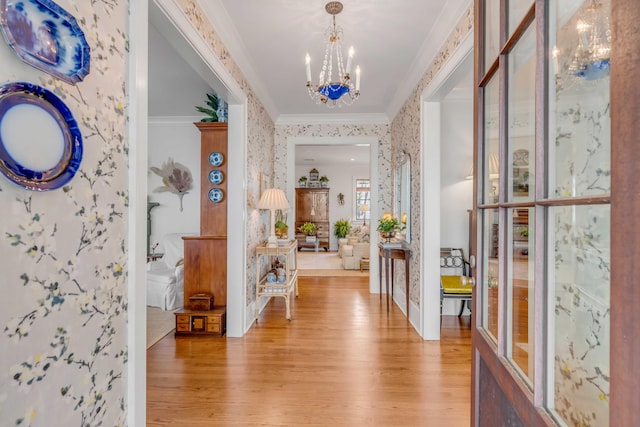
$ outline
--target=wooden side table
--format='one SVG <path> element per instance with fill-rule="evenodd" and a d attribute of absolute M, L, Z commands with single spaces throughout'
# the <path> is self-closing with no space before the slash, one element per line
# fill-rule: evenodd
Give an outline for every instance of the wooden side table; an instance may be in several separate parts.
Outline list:
<path fill-rule="evenodd" d="M 384 258 L 385 281 L 387 297 L 387 313 L 389 310 L 389 275 L 391 270 L 391 297 L 393 301 L 394 259 L 404 260 L 405 266 L 405 275 L 407 320 L 409 320 L 410 282 L 410 263 L 411 251 L 407 243 L 403 241 L 402 242 L 386 243 L 379 243 L 379 261 L 380 267 L 379 271 L 380 299 L 381 303 L 382 291 L 382 261 Z"/>
<path fill-rule="evenodd" d="M 147 254 L 147 262 L 154 261 L 155 261 L 162 258 L 164 254 L 162 253 L 150 253 L 152 254 Z"/>
<path fill-rule="evenodd" d="M 362 257 L 360 261 L 360 272 L 362 272 L 364 270 L 369 270 L 370 265 L 370 261 L 368 257 Z"/>

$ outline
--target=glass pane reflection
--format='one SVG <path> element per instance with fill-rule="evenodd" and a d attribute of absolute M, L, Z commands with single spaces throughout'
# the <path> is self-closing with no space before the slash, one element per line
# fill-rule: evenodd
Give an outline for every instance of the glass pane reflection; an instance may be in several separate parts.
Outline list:
<path fill-rule="evenodd" d="M 508 194 L 510 200 L 532 200 L 535 192 L 534 184 L 535 158 L 535 80 L 536 71 L 535 25 L 535 20 L 528 28 L 509 54 L 508 121 L 508 139 L 510 184 Z"/>
<path fill-rule="evenodd" d="M 566 0 L 551 2 L 550 55 L 550 74 L 556 78 L 550 82 L 549 138 L 556 143 L 549 143 L 550 187 L 549 197 L 574 197 L 601 195 L 610 193 L 610 151 L 611 144 L 609 56 L 610 46 L 610 28 L 609 24 L 610 0 L 586 1 Z"/>
<path fill-rule="evenodd" d="M 550 291 L 554 296 L 555 309 L 552 313 L 552 342 L 550 348 L 554 348 L 554 414 L 569 425 L 594 426 L 609 426 L 609 378 L 610 282 L 610 205 L 587 206 L 554 207 L 550 209 L 551 233 L 549 250 L 554 256 L 555 265 L 550 266 L 549 277 Z"/>
<path fill-rule="evenodd" d="M 510 358 L 532 385 L 533 383 L 534 363 L 533 365 L 534 331 L 534 261 L 533 242 L 534 208 L 517 208 L 509 211 L 512 225 L 509 232 L 510 252 L 508 271 L 511 301 L 511 340 L 509 352 Z"/>
<path fill-rule="evenodd" d="M 498 301 L 499 279 L 498 269 L 499 217 L 497 209 L 482 210 L 484 217 L 483 231 L 484 229 L 483 243 L 485 248 L 484 252 L 483 267 L 483 293 L 484 297 L 482 302 L 483 306 L 483 320 L 482 325 L 493 337 L 497 343 L 498 333 Z"/>
<path fill-rule="evenodd" d="M 499 179 L 499 113 L 498 109 L 499 101 L 499 95 L 498 76 L 494 75 L 484 88 L 484 148 L 485 152 L 484 163 L 484 200 L 486 204 L 493 204 L 498 202 L 499 188 L 498 189 Z"/>

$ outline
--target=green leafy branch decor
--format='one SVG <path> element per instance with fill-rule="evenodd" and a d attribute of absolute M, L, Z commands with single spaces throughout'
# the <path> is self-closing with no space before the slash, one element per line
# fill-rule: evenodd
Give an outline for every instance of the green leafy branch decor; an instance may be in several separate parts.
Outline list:
<path fill-rule="evenodd" d="M 183 198 L 193 187 L 193 178 L 189 168 L 177 162 L 174 162 L 172 158 L 170 158 L 165 162 L 163 163 L 161 168 L 151 167 L 150 170 L 161 177 L 164 185 L 153 190 L 155 192 L 170 192 L 179 196 L 180 202 L 180 211 L 183 212 Z"/>
<path fill-rule="evenodd" d="M 196 110 L 208 116 L 200 120 L 202 122 L 218 122 L 218 117 L 217 113 L 219 105 L 219 100 L 215 92 L 211 94 L 207 94 L 207 100 L 206 105 L 210 108 L 197 106 Z"/>

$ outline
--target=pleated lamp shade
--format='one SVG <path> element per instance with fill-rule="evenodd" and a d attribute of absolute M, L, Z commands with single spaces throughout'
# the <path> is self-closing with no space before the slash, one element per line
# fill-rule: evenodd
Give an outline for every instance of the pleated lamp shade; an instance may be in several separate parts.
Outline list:
<path fill-rule="evenodd" d="M 282 210 L 289 210 L 289 204 L 284 192 L 281 189 L 271 188 L 265 190 L 262 195 L 258 204 L 258 209 L 267 209 L 271 211 L 271 226 L 270 228 L 271 232 L 268 241 L 268 247 L 277 247 L 277 238 L 275 234 L 275 211 L 279 209 Z"/>
<path fill-rule="evenodd" d="M 285 193 L 281 189 L 273 188 L 269 188 L 263 192 L 258 205 L 258 209 L 268 209 L 279 210 L 277 209 L 285 210 L 289 209 L 289 204 L 286 197 Z"/>

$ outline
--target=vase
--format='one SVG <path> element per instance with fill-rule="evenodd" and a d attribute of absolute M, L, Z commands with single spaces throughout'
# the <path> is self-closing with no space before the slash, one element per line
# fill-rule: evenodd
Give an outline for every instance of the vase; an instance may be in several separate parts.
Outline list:
<path fill-rule="evenodd" d="M 395 237 L 395 231 L 390 231 L 386 232 L 382 231 L 381 230 L 380 235 L 384 240 L 385 238 L 385 242 L 389 243 L 392 238 Z"/>

